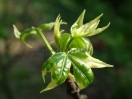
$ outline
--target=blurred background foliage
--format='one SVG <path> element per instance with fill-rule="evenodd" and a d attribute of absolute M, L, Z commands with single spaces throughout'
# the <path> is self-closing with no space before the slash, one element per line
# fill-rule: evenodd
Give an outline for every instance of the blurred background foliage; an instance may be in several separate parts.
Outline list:
<path fill-rule="evenodd" d="M 82 90 L 82 92 L 88 95 L 89 99 L 132 99 L 132 93 L 131 95 L 132 85 L 132 43 L 132 10 L 132 0 L 0 0 L 0 99 L 64 99 L 71 98 L 66 94 L 65 89 L 65 83 L 54 89 L 40 94 L 39 92 L 47 85 L 43 83 L 41 76 L 41 69 L 44 62 L 50 54 L 45 47 L 43 43 L 39 37 L 33 37 L 26 40 L 35 48 L 32 49 L 28 48 L 13 36 L 13 29 L 12 25 L 15 24 L 18 28 L 21 31 L 32 26 L 37 26 L 44 23 L 54 21 L 58 14 L 61 14 L 62 19 L 69 24 L 62 27 L 62 28 L 69 32 L 69 28 L 85 8 L 86 12 L 84 23 L 85 23 L 93 19 L 102 13 L 105 13 L 101 20 L 99 27 L 105 26 L 108 22 L 112 22 L 111 23 L 110 27 L 102 33 L 96 36 L 90 37 L 91 42 L 92 41 L 94 49 L 94 54 L 93 56 L 107 63 L 114 65 L 114 68 L 93 69 L 95 76 L 94 82 L 86 89 Z M 45 31 L 47 36 L 48 40 L 52 40 L 53 36 L 52 31 L 49 32 Z M 46 79 L 50 79 L 48 75 Z"/>

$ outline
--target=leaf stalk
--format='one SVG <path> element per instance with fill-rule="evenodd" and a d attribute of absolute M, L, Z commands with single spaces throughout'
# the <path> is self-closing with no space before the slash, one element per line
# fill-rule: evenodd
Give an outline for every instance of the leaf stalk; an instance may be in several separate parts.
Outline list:
<path fill-rule="evenodd" d="M 44 35 L 42 31 L 38 28 L 36 28 L 37 32 L 39 33 L 41 37 L 48 49 L 51 53 L 52 55 L 56 53 L 54 51 L 47 40 Z"/>

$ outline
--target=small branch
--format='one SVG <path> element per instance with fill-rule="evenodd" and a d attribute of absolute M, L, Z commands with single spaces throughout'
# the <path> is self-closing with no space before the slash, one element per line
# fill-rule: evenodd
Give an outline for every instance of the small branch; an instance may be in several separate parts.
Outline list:
<path fill-rule="evenodd" d="M 87 99 L 87 96 L 82 94 L 80 94 L 80 90 L 75 83 L 70 77 L 68 77 L 65 82 L 67 87 L 66 92 L 68 92 L 66 93 L 70 95 L 75 99 Z"/>

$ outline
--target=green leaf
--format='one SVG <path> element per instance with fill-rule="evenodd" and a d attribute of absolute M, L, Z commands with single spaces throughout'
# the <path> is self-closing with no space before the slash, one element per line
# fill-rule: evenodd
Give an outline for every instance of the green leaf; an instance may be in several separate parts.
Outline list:
<path fill-rule="evenodd" d="M 65 33 L 61 35 L 60 44 L 60 51 L 66 51 L 67 50 L 72 38 L 70 34 L 66 33 Z"/>
<path fill-rule="evenodd" d="M 79 50 L 75 49 L 70 51 L 69 51 L 68 55 L 70 60 L 71 60 L 71 62 L 73 66 L 73 74 L 75 78 L 75 80 L 78 85 L 80 89 L 84 89 L 85 88 L 90 84 L 93 82 L 93 77 L 94 79 L 93 73 L 88 63 L 89 62 L 88 57 L 88 52 L 84 50 Z"/>
<path fill-rule="evenodd" d="M 26 45 L 31 48 L 33 48 L 25 42 L 25 38 L 30 34 L 37 34 L 36 28 L 32 27 L 33 28 L 29 28 L 24 31 L 21 33 L 19 32 L 15 25 L 13 25 L 14 29 L 14 33 L 15 37 L 19 39 Z"/>
<path fill-rule="evenodd" d="M 53 27 L 55 23 L 53 22 L 49 22 L 51 23 L 46 23 L 39 26 L 40 29 L 45 30 L 51 30 Z"/>
<path fill-rule="evenodd" d="M 75 30 L 79 28 L 79 27 L 83 25 L 83 21 L 85 13 L 86 10 L 84 10 L 80 16 L 79 16 L 77 20 L 71 27 L 71 33 L 75 32 L 73 31 Z"/>
<path fill-rule="evenodd" d="M 61 33 L 65 30 L 60 31 L 60 25 L 63 24 L 68 24 L 66 22 L 62 22 L 62 20 L 60 20 L 61 18 L 59 14 L 58 17 L 56 19 L 54 27 L 54 38 L 57 46 L 60 50 L 61 42 L 60 41 L 61 37 Z"/>
<path fill-rule="evenodd" d="M 13 25 L 14 30 L 14 34 L 16 38 L 20 39 L 20 36 L 21 34 L 15 25 Z"/>
<path fill-rule="evenodd" d="M 92 83 L 94 77 L 92 72 L 91 68 L 99 68 L 108 67 L 112 67 L 114 66 L 105 63 L 101 61 L 90 56 L 90 54 L 85 50 L 83 50 L 73 49 L 69 51 L 68 54 L 69 59 L 70 59 L 73 66 L 73 74 L 75 78 L 75 80 L 80 88 L 81 89 L 85 88 L 90 84 Z"/>
<path fill-rule="evenodd" d="M 87 50 L 90 54 L 91 56 L 93 53 L 93 47 L 89 39 L 82 37 L 77 37 L 79 38 L 74 38 L 70 44 L 69 47 L 72 48 L 82 49 Z"/>
<path fill-rule="evenodd" d="M 42 70 L 42 77 L 45 83 L 45 78 L 44 78 L 47 72 L 50 72 L 51 74 L 51 81 L 45 89 L 40 92 L 46 91 L 50 89 L 52 89 L 57 86 L 63 83 L 66 79 L 67 78 L 70 71 L 71 62 L 70 62 L 69 58 L 68 58 L 66 53 L 64 52 L 59 52 L 61 53 L 57 53 L 51 56 L 44 64 Z"/>

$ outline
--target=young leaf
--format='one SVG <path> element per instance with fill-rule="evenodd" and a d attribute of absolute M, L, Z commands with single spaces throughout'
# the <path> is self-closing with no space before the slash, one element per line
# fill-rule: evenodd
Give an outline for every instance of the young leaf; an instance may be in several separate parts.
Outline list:
<path fill-rule="evenodd" d="M 15 25 L 13 25 L 14 29 L 14 33 L 15 37 L 19 39 L 26 45 L 31 48 L 33 48 L 25 42 L 25 38 L 30 34 L 37 34 L 37 33 L 34 27 L 32 28 L 27 29 L 21 33 L 19 32 Z"/>
<path fill-rule="evenodd" d="M 55 23 L 53 22 L 49 22 L 51 23 L 46 23 L 39 26 L 40 29 L 45 30 L 51 30 L 53 27 Z"/>
<path fill-rule="evenodd" d="M 31 48 L 33 47 L 29 45 L 25 42 L 25 39 L 28 35 L 33 34 L 37 34 L 37 32 L 35 28 L 29 28 L 27 29 L 21 33 L 20 38 L 21 41 L 26 45 Z"/>
<path fill-rule="evenodd" d="M 47 72 L 50 72 L 51 74 L 51 79 L 52 77 L 51 81 L 47 87 L 43 90 L 41 92 L 52 89 L 57 86 L 61 84 L 65 81 L 68 76 L 70 69 L 71 63 L 67 56 L 68 55 L 64 52 L 59 52 L 61 53 L 57 53 L 51 56 L 44 64 L 42 70 L 42 76 L 45 83 L 45 78 L 44 78 Z"/>
<path fill-rule="evenodd" d="M 72 48 L 82 49 L 87 50 L 90 54 L 91 56 L 93 52 L 93 47 L 89 39 L 82 37 L 76 37 L 78 38 L 74 38 L 70 44 L 69 47 Z"/>
<path fill-rule="evenodd" d="M 54 29 L 54 37 L 57 47 L 60 48 L 60 42 L 61 34 L 60 29 L 60 25 L 62 21 L 62 20 L 59 19 L 61 18 L 60 15 L 58 15 L 58 17 L 56 19 Z"/>
<path fill-rule="evenodd" d="M 73 37 L 81 37 L 81 36 L 85 37 L 92 33 L 97 27 L 99 23 L 99 18 L 104 14 L 102 14 L 100 15 L 93 20 L 88 23 L 85 24 L 77 28 L 72 32 L 71 32 Z"/>

